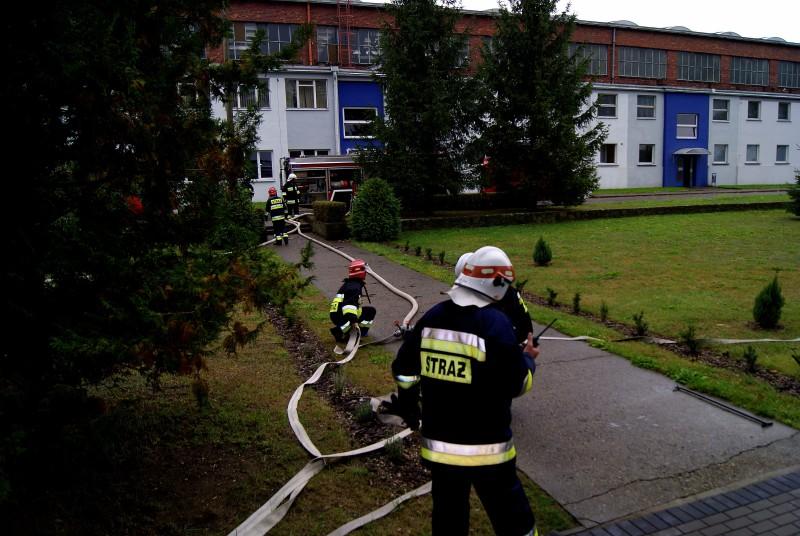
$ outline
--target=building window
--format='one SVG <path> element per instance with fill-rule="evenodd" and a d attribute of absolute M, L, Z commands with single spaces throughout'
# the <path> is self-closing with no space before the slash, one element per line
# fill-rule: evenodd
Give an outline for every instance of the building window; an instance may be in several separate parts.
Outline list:
<path fill-rule="evenodd" d="M 470 59 L 470 52 L 469 41 L 468 36 L 464 35 L 464 41 L 457 54 L 456 62 L 455 67 L 459 68 L 468 66 Z"/>
<path fill-rule="evenodd" d="M 698 114 L 680 113 L 677 116 L 677 139 L 697 139 Z"/>
<path fill-rule="evenodd" d="M 713 160 L 713 164 L 728 164 L 728 144 L 715 144 L 714 147 Z"/>
<path fill-rule="evenodd" d="M 788 163 L 788 153 L 789 145 L 777 145 L 776 154 L 776 163 Z"/>
<path fill-rule="evenodd" d="M 244 109 L 249 107 L 253 107 L 261 109 L 269 108 L 269 92 L 265 84 L 264 86 L 259 85 L 258 87 L 251 87 L 247 88 L 241 87 L 237 90 L 234 107 L 240 109 Z"/>
<path fill-rule="evenodd" d="M 747 120 L 760 120 L 760 109 L 761 101 L 748 101 L 747 114 Z"/>
<path fill-rule="evenodd" d="M 628 47 L 618 47 L 618 65 L 619 75 L 625 77 L 634 77 L 641 78 L 662 79 L 666 79 L 666 51 L 655 49 Z"/>
<path fill-rule="evenodd" d="M 380 38 L 380 34 L 379 30 L 373 29 L 357 29 L 352 31 L 351 47 L 352 63 L 357 64 L 369 65 L 377 63 L 380 52 L 379 44 Z"/>
<path fill-rule="evenodd" d="M 720 56 L 716 55 L 684 52 L 680 52 L 679 57 L 679 64 L 678 79 L 689 81 L 720 82 Z"/>
<path fill-rule="evenodd" d="M 325 156 L 329 154 L 329 149 L 290 149 L 289 154 L 290 158 L 306 157 L 315 156 Z"/>
<path fill-rule="evenodd" d="M 712 104 L 712 119 L 715 121 L 729 121 L 729 111 L 730 101 L 726 99 L 713 99 Z"/>
<path fill-rule="evenodd" d="M 731 83 L 753 85 L 767 86 L 769 81 L 769 62 L 765 59 L 760 59 L 737 57 L 731 57 Z"/>
<path fill-rule="evenodd" d="M 637 118 L 642 119 L 651 119 L 655 118 L 655 113 L 656 97 L 653 95 L 637 95 Z"/>
<path fill-rule="evenodd" d="M 599 94 L 596 102 L 597 104 L 597 113 L 598 117 L 617 117 L 617 94 Z"/>
<path fill-rule="evenodd" d="M 306 109 L 322 109 L 327 108 L 327 88 L 325 80 L 298 80 L 286 79 L 286 96 L 287 108 Z"/>
<path fill-rule="evenodd" d="M 779 64 L 779 87 L 796 88 L 800 88 L 800 63 L 796 62 L 782 61 Z"/>
<path fill-rule="evenodd" d="M 272 151 L 256 151 L 251 154 L 250 159 L 254 166 L 256 171 L 256 179 L 270 179 L 273 177 L 272 166 Z"/>
<path fill-rule="evenodd" d="M 791 117 L 790 114 L 791 106 L 791 102 L 778 102 L 778 121 L 790 121 Z"/>
<path fill-rule="evenodd" d="M 320 63 L 335 64 L 339 63 L 338 34 L 337 28 L 332 26 L 317 26 L 316 36 L 317 46 L 317 61 Z"/>
<path fill-rule="evenodd" d="M 608 69 L 608 49 L 606 45 L 578 44 L 572 42 L 569 46 L 569 52 L 570 56 L 580 61 L 587 60 L 587 74 L 594 75 L 607 75 Z"/>
<path fill-rule="evenodd" d="M 600 150 L 600 164 L 616 164 L 616 144 L 603 144 Z"/>
<path fill-rule="evenodd" d="M 369 135 L 371 122 L 377 117 L 377 108 L 343 108 L 343 116 L 344 138 L 362 138 L 373 137 Z"/>
<path fill-rule="evenodd" d="M 746 163 L 759 163 L 759 145 L 755 144 L 748 144 L 746 147 Z"/>
<path fill-rule="evenodd" d="M 482 50 L 482 55 L 490 54 L 494 51 L 493 36 L 481 36 Z"/>
<path fill-rule="evenodd" d="M 275 23 L 263 24 L 239 22 L 232 23 L 232 39 L 229 40 L 228 49 L 230 59 L 241 59 L 243 52 L 247 50 L 255 37 L 257 32 L 260 30 L 264 32 L 264 38 L 261 43 L 260 48 L 261 52 L 267 54 L 273 54 L 280 51 L 291 43 L 293 34 L 299 26 L 295 24 L 277 24 Z"/>
<path fill-rule="evenodd" d="M 655 151 L 655 144 L 639 144 L 639 164 L 644 164 L 651 165 L 655 163 L 654 157 Z"/>

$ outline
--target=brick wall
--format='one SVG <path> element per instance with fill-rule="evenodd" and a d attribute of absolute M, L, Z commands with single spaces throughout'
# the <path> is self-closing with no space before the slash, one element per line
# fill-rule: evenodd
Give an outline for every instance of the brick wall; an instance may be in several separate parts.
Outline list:
<path fill-rule="evenodd" d="M 593 77 L 595 82 L 677 87 L 729 89 L 752 91 L 787 92 L 800 94 L 800 88 L 789 89 L 778 87 L 779 60 L 800 62 L 800 47 L 772 42 L 744 41 L 704 35 L 690 35 L 624 27 L 616 27 L 616 46 L 626 46 L 662 49 L 667 51 L 667 76 L 665 80 L 659 80 L 612 76 L 617 70 L 614 64 L 612 45 L 615 30 L 607 26 L 578 23 L 572 41 L 584 43 L 608 45 L 608 76 Z M 271 1 L 233 1 L 224 16 L 233 21 L 287 23 L 300 24 L 308 21 L 318 25 L 339 26 L 336 4 L 330 4 Z M 677 80 L 679 51 L 717 54 L 721 56 L 720 83 L 691 82 Z M 734 56 L 769 59 L 770 85 L 766 87 L 730 84 L 730 59 Z M 457 24 L 456 31 L 469 34 L 470 57 L 473 68 L 480 61 L 481 37 L 494 34 L 494 18 L 488 15 L 465 14 Z M 351 6 L 351 28 L 381 28 L 385 22 L 392 22 L 384 9 L 378 6 Z M 316 64 L 316 43 L 313 42 L 301 52 L 301 61 L 305 64 Z M 209 58 L 220 62 L 224 56 L 222 48 L 209 51 Z M 354 68 L 369 68 L 353 65 Z"/>

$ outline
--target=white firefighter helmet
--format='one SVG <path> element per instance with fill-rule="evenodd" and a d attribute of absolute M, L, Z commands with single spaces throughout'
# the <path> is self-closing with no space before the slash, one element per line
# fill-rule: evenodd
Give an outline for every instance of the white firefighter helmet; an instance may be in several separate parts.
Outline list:
<path fill-rule="evenodd" d="M 509 285 L 515 280 L 515 274 L 513 266 L 508 256 L 499 248 L 492 246 L 486 246 L 479 249 L 468 257 L 461 272 L 456 279 L 454 285 L 448 293 L 454 303 L 461 306 L 473 306 L 482 307 L 501 300 L 505 294 Z"/>
<path fill-rule="evenodd" d="M 297 178 L 295 174 L 294 173 L 290 173 L 287 178 L 287 180 L 293 180 Z"/>
<path fill-rule="evenodd" d="M 463 269 L 468 259 L 474 252 L 467 252 L 462 254 L 457 262 L 455 266 L 455 277 L 457 278 L 463 271 Z"/>

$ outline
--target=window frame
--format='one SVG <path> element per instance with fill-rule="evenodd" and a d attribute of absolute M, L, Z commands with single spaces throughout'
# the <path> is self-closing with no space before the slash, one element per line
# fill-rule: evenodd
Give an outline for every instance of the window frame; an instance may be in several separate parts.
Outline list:
<path fill-rule="evenodd" d="M 608 46 L 599 44 L 587 43 L 569 43 L 569 54 L 572 59 L 576 57 L 580 60 L 587 60 L 587 70 L 585 74 L 595 76 L 608 76 Z"/>
<path fill-rule="evenodd" d="M 655 151 L 655 144 L 649 143 L 645 144 L 639 144 L 638 159 L 637 166 L 656 166 Z M 642 155 L 642 147 L 650 147 L 650 161 L 644 161 L 641 159 Z"/>
<path fill-rule="evenodd" d="M 720 82 L 721 65 L 721 59 L 720 55 L 713 54 L 689 52 L 679 51 L 678 72 L 677 79 L 682 81 L 705 82 L 717 83 Z"/>
<path fill-rule="evenodd" d="M 751 165 L 760 164 L 760 144 L 746 144 L 745 157 L 745 165 Z M 755 148 L 755 159 L 753 160 L 750 159 L 750 150 L 751 146 Z"/>
<path fill-rule="evenodd" d="M 354 107 L 350 106 L 342 108 L 342 133 L 344 139 L 374 139 L 374 136 L 365 136 L 359 135 L 357 136 L 347 135 L 347 125 L 367 125 L 373 122 L 372 120 L 368 121 L 362 120 L 348 120 L 346 117 L 346 111 L 351 110 L 370 110 L 374 111 L 374 118 L 378 117 L 378 107 Z"/>
<path fill-rule="evenodd" d="M 699 114 L 695 113 L 676 113 L 676 139 L 698 139 L 699 118 Z M 684 123 L 680 123 L 680 116 L 693 116 L 694 120 L 694 124 Z M 693 133 L 691 136 L 680 136 L 679 133 L 681 128 L 691 128 Z"/>
<path fill-rule="evenodd" d="M 650 120 L 656 120 L 656 110 L 657 100 L 655 95 L 643 94 L 638 94 L 637 97 L 637 119 Z M 652 99 L 652 105 L 647 104 L 643 105 L 639 100 L 644 97 L 645 98 Z M 652 110 L 652 116 L 645 116 L 640 113 L 643 110 Z"/>
<path fill-rule="evenodd" d="M 731 56 L 730 71 L 729 77 L 732 84 L 760 86 L 764 87 L 769 85 L 769 61 L 765 59 L 751 58 L 747 57 Z"/>
<path fill-rule="evenodd" d="M 800 88 L 800 62 L 784 61 L 779 61 L 778 82 L 778 87 L 793 88 Z"/>
<path fill-rule="evenodd" d="M 327 110 L 328 106 L 327 83 L 327 79 L 287 79 L 285 80 L 286 90 L 286 108 L 292 110 Z M 308 87 L 309 83 L 313 83 L 313 91 L 314 107 L 300 107 L 300 87 Z M 320 94 L 324 96 L 324 105 L 319 107 Z M 324 87 L 324 91 L 320 92 L 319 87 Z M 294 87 L 292 91 L 290 96 L 290 86 Z"/>
<path fill-rule="evenodd" d="M 712 122 L 730 122 L 730 99 L 712 98 Z M 715 116 L 716 112 L 724 111 L 725 115 L 725 119 L 719 119 Z M 717 108 L 716 105 L 719 101 L 725 103 L 725 108 Z"/>
<path fill-rule="evenodd" d="M 274 176 L 272 162 L 272 158 L 273 150 L 269 149 L 256 149 L 251 156 L 250 161 L 255 162 L 256 168 L 256 178 L 253 180 L 262 181 L 275 181 Z M 269 162 L 267 167 L 262 163 L 261 154 L 265 153 L 269 154 Z M 265 168 L 269 170 L 269 176 L 262 176 L 261 171 Z"/>
<path fill-rule="evenodd" d="M 605 143 L 601 145 L 599 150 L 598 161 L 598 166 L 610 166 L 619 165 L 617 161 L 617 143 Z M 612 148 L 613 161 L 603 161 L 604 157 L 608 157 L 606 152 L 607 148 Z"/>
<path fill-rule="evenodd" d="M 783 144 L 776 145 L 776 150 L 775 165 L 783 165 L 790 164 L 789 157 L 789 145 Z M 785 148 L 785 156 L 783 160 L 779 159 L 780 148 Z"/>
<path fill-rule="evenodd" d="M 617 64 L 618 68 L 618 76 L 623 77 L 657 79 L 661 80 L 666 79 L 667 54 L 665 50 L 648 48 L 617 46 L 618 56 Z"/>
<path fill-rule="evenodd" d="M 271 108 L 270 99 L 270 92 L 268 86 L 268 80 L 264 80 L 263 84 L 259 83 L 258 87 L 251 88 L 253 92 L 253 100 L 258 104 L 255 109 L 263 110 L 267 110 Z M 242 86 L 238 86 L 236 92 L 234 99 L 233 108 L 236 110 L 244 110 L 248 108 L 248 106 L 243 104 Z M 266 105 L 262 106 L 262 96 L 266 96 Z"/>
<path fill-rule="evenodd" d="M 792 106 L 790 101 L 778 101 L 778 108 L 777 121 L 784 122 L 791 122 L 791 110 Z M 781 108 L 782 104 L 786 106 L 786 117 L 784 118 L 781 117 Z"/>
<path fill-rule="evenodd" d="M 380 30 L 375 28 L 352 28 L 351 33 L 350 50 L 351 62 L 356 65 L 375 65 L 378 61 L 380 54 L 380 41 L 381 39 Z M 366 57 L 368 61 L 362 61 L 362 57 Z M 365 44 L 369 38 L 369 44 Z M 374 39 L 370 38 L 374 35 Z"/>
<path fill-rule="evenodd" d="M 761 100 L 747 100 L 747 114 L 746 119 L 749 121 L 761 121 Z M 757 117 L 751 117 L 751 104 L 757 105 Z"/>
<path fill-rule="evenodd" d="M 292 158 L 304 157 L 317 156 L 327 156 L 331 153 L 329 149 L 289 149 L 289 157 Z"/>
<path fill-rule="evenodd" d="M 339 50 L 339 34 L 337 26 L 323 25 L 318 25 L 316 29 L 316 36 L 315 34 L 317 53 L 317 63 L 330 65 L 339 63 L 339 59 L 338 54 Z M 331 47 L 336 47 L 337 56 L 332 60 L 330 57 Z"/>
<path fill-rule="evenodd" d="M 595 101 L 597 112 L 597 118 L 617 118 L 617 110 L 618 104 L 617 100 L 618 94 L 614 93 L 598 93 L 597 98 Z M 613 104 L 600 104 L 601 97 L 613 97 Z M 613 115 L 603 115 L 600 113 L 602 108 L 613 108 Z"/>
<path fill-rule="evenodd" d="M 728 165 L 729 163 L 728 159 L 729 151 L 729 144 L 714 144 L 713 148 L 712 159 L 712 165 Z M 717 160 L 717 148 L 719 147 L 724 148 L 724 160 Z"/>

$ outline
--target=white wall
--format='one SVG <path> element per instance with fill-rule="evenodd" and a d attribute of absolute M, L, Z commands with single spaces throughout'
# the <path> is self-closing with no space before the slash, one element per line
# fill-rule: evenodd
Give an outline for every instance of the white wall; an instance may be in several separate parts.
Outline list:
<path fill-rule="evenodd" d="M 781 184 L 793 182 L 794 170 L 800 167 L 800 153 L 796 147 L 800 142 L 800 102 L 791 100 L 790 121 L 777 121 L 779 99 L 774 98 L 742 97 L 738 101 L 738 143 L 736 147 L 735 161 L 738 168 L 738 175 L 736 179 L 738 184 Z M 760 120 L 747 119 L 748 100 L 759 100 L 761 104 Z M 759 144 L 759 160 L 758 164 L 746 163 L 746 148 L 748 144 Z M 789 145 L 789 164 L 777 164 L 775 160 L 777 145 Z"/>
<path fill-rule="evenodd" d="M 617 94 L 616 109 L 617 117 L 601 117 L 597 119 L 607 127 L 608 134 L 604 144 L 616 144 L 616 162 L 612 164 L 603 164 L 599 162 L 599 154 L 596 158 L 597 172 L 600 182 L 600 188 L 627 188 L 628 168 L 628 131 L 627 127 L 630 107 L 629 100 L 630 95 L 615 89 L 595 89 L 592 95 L 592 101 L 596 101 L 598 94 Z"/>
<path fill-rule="evenodd" d="M 643 187 L 660 187 L 663 183 L 663 161 L 664 101 L 662 92 L 630 91 L 628 95 L 629 109 L 628 113 L 627 152 L 628 169 L 626 187 L 632 188 Z M 655 96 L 655 118 L 637 118 L 638 95 L 646 95 Z M 639 144 L 655 144 L 653 165 L 639 163 Z"/>

